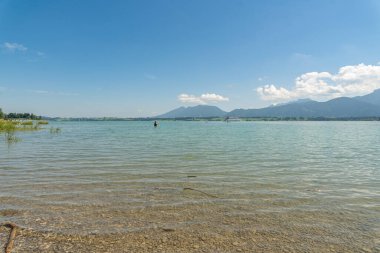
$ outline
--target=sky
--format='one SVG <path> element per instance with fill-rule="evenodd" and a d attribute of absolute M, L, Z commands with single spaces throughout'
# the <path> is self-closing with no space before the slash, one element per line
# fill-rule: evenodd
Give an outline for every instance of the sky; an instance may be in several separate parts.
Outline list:
<path fill-rule="evenodd" d="M 199 104 L 215 105 L 227 111 L 238 108 L 260 108 L 276 103 L 305 98 L 323 101 L 341 96 L 355 96 L 369 93 L 380 87 L 380 0 L 265 0 L 260 1 L 246 0 L 89 0 L 0 0 L 0 107 L 6 112 L 29 112 L 46 116 L 73 117 L 144 117 L 158 115 L 180 106 L 191 106 Z"/>

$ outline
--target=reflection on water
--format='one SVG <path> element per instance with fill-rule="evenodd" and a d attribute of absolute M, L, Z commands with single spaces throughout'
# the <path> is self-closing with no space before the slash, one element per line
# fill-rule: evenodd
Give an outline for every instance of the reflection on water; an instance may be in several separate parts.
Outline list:
<path fill-rule="evenodd" d="M 58 231 L 64 234 L 105 234 L 138 231 L 159 227 L 188 228 L 201 226 L 203 230 L 213 234 L 219 231 L 257 231 L 292 240 L 309 240 L 311 236 L 314 241 L 361 245 L 374 249 L 379 246 L 380 230 L 380 127 L 378 122 L 235 122 L 229 124 L 222 122 L 161 122 L 159 128 L 153 128 L 151 122 L 54 122 L 50 124 L 63 130 L 60 134 L 53 135 L 46 131 L 19 134 L 23 141 L 9 147 L 6 143 L 0 143 L 0 221 L 10 220 L 39 231 Z M 183 190 L 189 187 L 196 190 Z"/>

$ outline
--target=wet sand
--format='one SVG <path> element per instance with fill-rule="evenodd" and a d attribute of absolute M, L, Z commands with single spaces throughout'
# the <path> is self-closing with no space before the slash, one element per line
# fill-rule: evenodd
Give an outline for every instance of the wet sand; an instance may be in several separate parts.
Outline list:
<path fill-rule="evenodd" d="M 363 232 L 364 224 L 357 222 L 358 218 L 349 214 L 325 212 L 320 210 L 298 211 L 291 209 L 281 212 L 275 212 L 268 210 L 260 210 L 248 204 L 230 204 L 212 200 L 208 200 L 202 203 L 196 203 L 178 206 L 161 206 L 142 208 L 136 208 L 125 211 L 92 212 L 88 220 L 93 220 L 93 224 L 100 224 L 97 230 L 86 232 L 88 223 L 84 222 L 81 216 L 77 221 L 60 219 L 60 212 L 56 211 L 57 219 L 51 221 L 40 218 L 34 221 L 28 226 L 22 226 L 17 234 L 13 252 L 187 252 L 379 252 L 379 241 L 373 238 L 378 238 L 374 231 Z M 3 248 L 10 230 L 2 227 L 0 233 L 1 246 Z M 14 214 L 9 210 L 6 214 L 11 219 Z M 120 221 L 118 225 L 114 223 L 115 218 Z M 115 232 L 109 233 L 111 226 Z M 82 209 L 81 215 L 88 212 Z M 45 230 L 32 227 L 45 227 Z M 53 222 L 54 226 L 49 226 L 49 222 Z"/>

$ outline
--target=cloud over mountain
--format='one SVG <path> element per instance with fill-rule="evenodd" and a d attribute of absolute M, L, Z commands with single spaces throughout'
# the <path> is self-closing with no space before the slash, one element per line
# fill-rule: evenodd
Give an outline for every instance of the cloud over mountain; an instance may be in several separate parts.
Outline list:
<path fill-rule="evenodd" d="M 366 94 L 380 88 L 380 66 L 376 65 L 366 65 L 362 63 L 362 64 L 341 67 L 336 75 L 328 72 L 312 72 L 306 73 L 296 78 L 294 88 L 288 89 L 281 87 L 277 87 L 274 85 L 266 85 L 258 88 L 257 91 L 263 100 L 274 101 L 284 101 L 294 99 L 302 98 L 325 99 L 323 100 L 344 96 L 354 96 Z"/>
<path fill-rule="evenodd" d="M 208 93 L 198 96 L 186 94 L 180 94 L 177 99 L 183 103 L 203 104 L 214 103 L 229 101 L 229 98 L 213 93 Z"/>

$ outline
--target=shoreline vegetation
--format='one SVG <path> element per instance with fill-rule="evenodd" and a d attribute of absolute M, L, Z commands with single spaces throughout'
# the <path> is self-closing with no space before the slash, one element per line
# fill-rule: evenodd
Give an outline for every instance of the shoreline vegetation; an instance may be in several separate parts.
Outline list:
<path fill-rule="evenodd" d="M 4 133 L 5 137 L 5 141 L 9 144 L 16 143 L 22 140 L 16 136 L 15 132 L 28 131 L 36 131 L 42 129 L 42 125 L 47 125 L 50 123 L 46 120 L 42 120 L 42 116 L 37 116 L 33 114 L 27 113 L 14 113 L 4 114 L 0 108 L 0 134 Z M 51 128 L 50 131 L 52 133 L 56 133 L 60 132 L 60 128 Z"/>
<path fill-rule="evenodd" d="M 0 119 L 8 119 L 12 120 L 13 119 L 30 120 L 42 120 L 42 116 L 38 116 L 32 113 L 10 113 L 6 114 L 2 112 L 1 107 L 0 109 Z"/>
<path fill-rule="evenodd" d="M 6 114 L 2 112 L 0 107 L 0 120 L 17 120 L 26 121 L 26 120 L 39 122 L 39 125 L 48 124 L 48 121 L 156 121 L 223 121 L 227 122 L 242 121 L 380 121 L 380 116 L 358 117 L 301 117 L 303 116 L 295 117 L 245 117 L 223 116 L 210 116 L 188 117 L 119 117 L 47 117 L 34 115 L 33 113 L 12 113 Z M 31 122 L 27 123 L 23 123 L 23 125 L 30 125 Z"/>
<path fill-rule="evenodd" d="M 5 134 L 5 139 L 8 144 L 16 143 L 22 140 L 20 138 L 16 136 L 15 132 L 26 131 L 36 131 L 42 129 L 41 125 L 47 125 L 49 121 L 41 120 L 32 120 L 16 119 L 18 120 L 10 119 L 0 119 L 0 134 L 3 133 Z"/>

